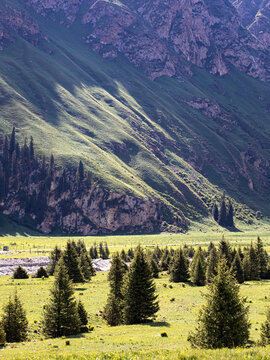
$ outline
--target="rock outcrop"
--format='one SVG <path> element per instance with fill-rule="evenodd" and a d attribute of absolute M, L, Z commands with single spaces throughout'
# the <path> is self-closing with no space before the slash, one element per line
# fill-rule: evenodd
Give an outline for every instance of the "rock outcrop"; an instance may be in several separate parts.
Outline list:
<path fill-rule="evenodd" d="M 258 40 L 268 48 L 270 47 L 270 0 L 235 0 L 231 2 L 236 8 L 240 16 L 244 26 L 254 35 L 255 35 Z"/>
<path fill-rule="evenodd" d="M 241 71 L 245 72 L 249 75 L 262 80 L 269 80 L 269 70 L 270 66 L 269 53 L 266 49 L 269 44 L 269 4 L 266 0 L 260 3 L 260 10 L 256 12 L 260 2 L 254 0 L 249 16 L 242 16 L 240 9 L 244 7 L 248 1 L 237 1 L 236 8 L 227 0 L 168 0 L 164 1 L 158 0 L 137 1 L 133 0 L 112 1 L 96 0 L 22 0 L 30 14 L 33 10 L 42 16 L 71 28 L 75 23 L 83 25 L 82 37 L 86 44 L 106 58 L 115 58 L 121 54 L 136 66 L 142 69 L 146 75 L 152 79 L 163 75 L 180 77 L 184 74 L 192 74 L 191 64 L 208 69 L 212 74 L 226 75 L 232 65 Z M 42 35 L 39 30 L 36 22 L 27 14 L 6 6 L 10 10 L 0 12 L 1 27 L 0 31 L 1 47 L 9 38 L 10 29 L 32 43 L 37 44 Z M 245 24 L 253 19 L 256 11 L 255 19 L 245 28 L 242 23 L 241 17 Z"/>
<path fill-rule="evenodd" d="M 15 40 L 15 37 L 18 35 L 35 46 L 38 44 L 41 39 L 47 40 L 46 36 L 41 32 L 37 23 L 26 11 L 21 11 L 11 6 L 6 5 L 0 8 L 0 51 L 9 43 Z"/>

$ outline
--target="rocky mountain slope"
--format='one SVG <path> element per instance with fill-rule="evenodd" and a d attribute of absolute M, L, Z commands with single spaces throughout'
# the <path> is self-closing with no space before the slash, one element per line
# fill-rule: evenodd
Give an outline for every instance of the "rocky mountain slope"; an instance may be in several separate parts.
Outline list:
<path fill-rule="evenodd" d="M 253 1 L 245 0 L 233 0 L 232 2 L 239 14 L 243 24 L 249 31 L 259 39 L 264 46 L 268 48 L 270 47 L 270 0 L 251 0 Z"/>
<path fill-rule="evenodd" d="M 19 140 L 33 135 L 39 153 L 49 157 L 51 152 L 57 156 L 59 166 L 74 168 L 81 159 L 102 188 L 102 195 L 98 197 L 99 209 L 104 208 L 107 198 L 114 197 L 115 213 L 107 218 L 105 227 L 101 224 L 104 213 L 90 215 L 86 207 L 84 220 L 93 216 L 101 217 L 96 232 L 133 231 L 152 231 L 157 228 L 157 220 L 161 207 L 171 215 L 165 219 L 168 224 L 184 229 L 190 221 L 199 221 L 210 216 L 212 204 L 225 189 L 234 201 L 238 219 L 253 222 L 257 210 L 269 216 L 270 154 L 269 51 L 266 44 L 255 37 L 243 23 L 237 9 L 229 1 L 191 0 L 148 1 L 36 0 L 5 0 L 0 3 L 0 126 L 2 134 L 10 133 L 13 125 L 17 127 Z M 128 202 L 144 204 L 144 225 L 136 221 L 136 215 L 130 208 L 128 217 L 129 227 L 121 228 L 123 212 L 121 204 Z M 91 186 L 83 195 L 75 212 L 81 211 L 89 196 L 100 191 Z M 6 214 L 15 214 L 16 199 L 10 197 L 5 206 Z M 49 227 L 51 212 L 47 216 L 43 227 L 39 224 L 40 230 L 48 232 L 60 225 L 55 223 Z M 82 227 L 73 228 L 72 232 L 91 233 L 83 220 Z M 73 223 L 73 207 L 67 214 Z M 50 207 L 58 209 L 56 203 Z"/>

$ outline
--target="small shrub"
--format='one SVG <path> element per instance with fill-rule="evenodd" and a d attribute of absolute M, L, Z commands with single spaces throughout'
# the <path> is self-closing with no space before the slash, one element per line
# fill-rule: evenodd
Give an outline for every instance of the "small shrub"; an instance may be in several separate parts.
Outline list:
<path fill-rule="evenodd" d="M 161 337 L 168 337 L 167 333 L 166 332 L 162 332 L 164 333 L 161 333 Z"/>
<path fill-rule="evenodd" d="M 68 340 L 66 340 L 66 346 L 69 346 L 70 345 L 70 341 Z"/>
<path fill-rule="evenodd" d="M 28 275 L 26 270 L 20 266 L 18 266 L 15 270 L 13 274 L 13 278 L 16 279 L 28 279 L 29 277 L 29 275 Z"/>
<path fill-rule="evenodd" d="M 48 274 L 46 270 L 42 267 L 41 267 L 37 270 L 36 277 L 37 278 L 48 278 Z"/>

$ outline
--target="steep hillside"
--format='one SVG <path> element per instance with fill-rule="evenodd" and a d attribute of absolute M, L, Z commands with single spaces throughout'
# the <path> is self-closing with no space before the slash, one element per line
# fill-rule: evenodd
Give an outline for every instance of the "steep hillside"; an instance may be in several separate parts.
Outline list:
<path fill-rule="evenodd" d="M 239 219 L 255 219 L 255 213 L 241 204 L 269 215 L 270 159 L 269 84 L 252 78 L 237 69 L 244 70 L 255 77 L 268 78 L 267 65 L 268 52 L 246 32 L 235 37 L 228 36 L 228 55 L 222 61 L 224 71 L 215 71 L 216 56 L 225 43 L 217 45 L 217 32 L 211 31 L 205 24 L 212 24 L 214 20 L 210 18 L 204 24 L 206 40 L 200 39 L 196 17 L 196 6 L 192 2 L 185 5 L 192 15 L 195 30 L 186 41 L 191 49 L 177 47 L 176 33 L 182 33 L 172 26 L 181 9 L 177 8 L 165 21 L 164 32 L 157 24 L 161 3 L 156 12 L 150 2 L 125 4 L 74 0 L 70 1 L 27 1 L 3 1 L 0 9 L 1 29 L 0 40 L 3 50 L 0 54 L 0 125 L 2 134 L 11 132 L 12 126 L 16 126 L 18 139 L 33 136 L 38 153 L 48 156 L 53 152 L 59 165 L 73 169 L 81 159 L 98 184 L 104 189 L 151 200 L 164 205 L 164 220 L 169 224 L 175 224 L 175 218 L 179 218 L 178 226 L 185 228 L 189 220 L 199 221 L 209 215 L 214 197 L 219 198 L 224 188 L 233 199 Z M 227 20 L 235 24 L 232 32 L 242 28 L 233 7 L 226 4 L 229 14 Z M 196 60 L 192 54 L 199 54 L 204 42 L 214 51 L 212 56 L 201 57 Z M 216 20 L 220 27 L 220 39 L 224 40 L 225 23 Z M 169 72 L 170 64 L 174 64 L 175 71 Z M 227 74 L 221 77 L 212 73 Z M 172 29 L 166 36 L 166 28 Z"/>

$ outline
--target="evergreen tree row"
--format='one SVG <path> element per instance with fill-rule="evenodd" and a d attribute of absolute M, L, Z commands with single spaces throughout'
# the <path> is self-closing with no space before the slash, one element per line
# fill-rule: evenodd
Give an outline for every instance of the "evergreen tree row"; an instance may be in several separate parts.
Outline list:
<path fill-rule="evenodd" d="M 222 197 L 219 206 L 219 208 L 216 203 L 213 205 L 212 212 L 213 219 L 221 226 L 223 227 L 234 228 L 234 210 L 231 202 L 228 198 L 226 202 L 225 194 L 225 192 Z"/>
<path fill-rule="evenodd" d="M 157 246 L 154 251 L 146 251 L 146 257 L 153 277 L 158 277 L 160 271 L 167 271 L 170 275 L 170 281 L 175 282 L 190 282 L 198 286 L 203 286 L 211 281 L 211 278 L 216 275 L 218 262 L 221 257 L 225 256 L 228 265 L 235 275 L 236 279 L 240 283 L 251 280 L 270 279 L 270 258 L 263 246 L 262 240 L 258 237 L 256 243 L 244 248 L 232 248 L 229 242 L 222 238 L 217 247 L 211 242 L 207 250 L 204 250 L 200 247 L 195 248 L 191 246 L 186 246 L 176 249 L 166 247 L 162 249 Z"/>

